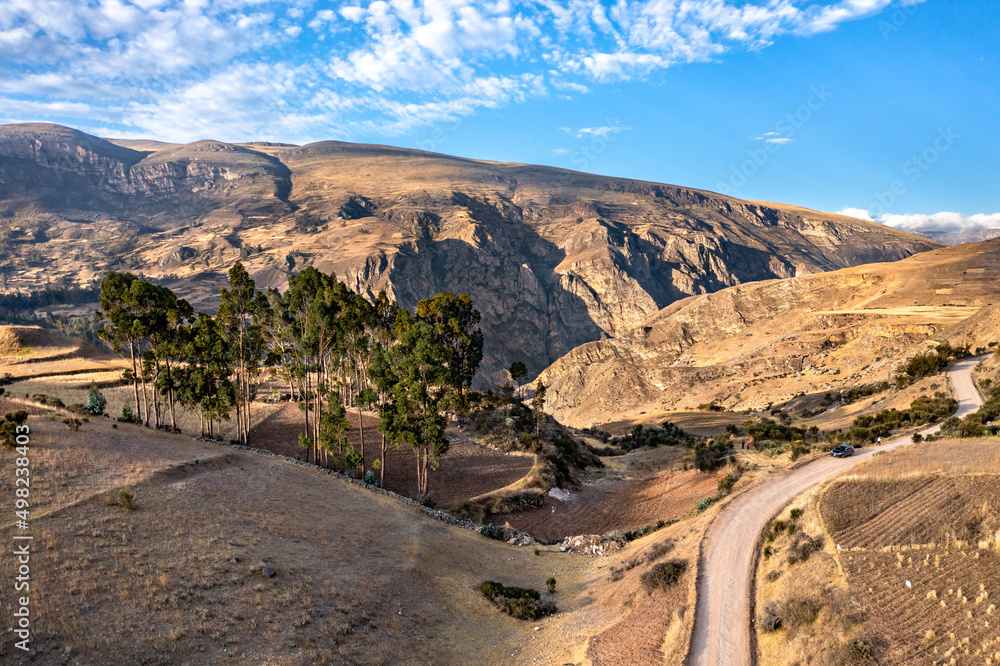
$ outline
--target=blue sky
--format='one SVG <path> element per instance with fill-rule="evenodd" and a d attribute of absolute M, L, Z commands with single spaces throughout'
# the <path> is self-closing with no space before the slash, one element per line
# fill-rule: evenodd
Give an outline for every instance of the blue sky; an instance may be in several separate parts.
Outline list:
<path fill-rule="evenodd" d="M 999 3 L 989 0 L 559 0 L 474 2 L 470 0 L 294 0 L 279 3 L 260 0 L 5 0 L 0 19 L 0 122 L 52 121 L 104 136 L 144 137 L 181 142 L 203 139 L 304 142 L 329 139 L 393 144 L 477 158 L 542 164 L 708 189 L 745 198 L 776 201 L 870 217 L 901 228 L 958 230 L 1000 226 L 1000 112 Z"/>

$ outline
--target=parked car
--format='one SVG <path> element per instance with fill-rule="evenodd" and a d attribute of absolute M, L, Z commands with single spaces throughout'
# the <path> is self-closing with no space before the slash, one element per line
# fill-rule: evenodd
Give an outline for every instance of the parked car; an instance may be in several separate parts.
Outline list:
<path fill-rule="evenodd" d="M 842 444 L 835 447 L 831 450 L 831 454 L 833 457 L 837 457 L 841 458 L 851 456 L 854 454 L 854 448 L 851 446 Z"/>

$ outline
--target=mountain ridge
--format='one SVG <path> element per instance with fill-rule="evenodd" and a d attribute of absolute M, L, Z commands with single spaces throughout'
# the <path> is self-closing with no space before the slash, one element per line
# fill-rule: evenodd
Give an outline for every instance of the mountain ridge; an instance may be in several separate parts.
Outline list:
<path fill-rule="evenodd" d="M 876 261 L 893 261 L 939 246 L 935 242 L 868 222 L 786 205 L 770 205 L 673 185 L 595 175 L 541 166 L 492 162 L 393 147 L 325 141 L 299 146 L 254 143 L 228 144 L 207 140 L 184 145 L 131 140 L 106 141 L 55 125 L 0 126 L 0 237 L 5 236 L 9 258 L 1 267 L 16 288 L 39 288 L 45 281 L 84 281 L 112 266 L 166 279 L 179 293 L 210 309 L 228 267 L 241 258 L 260 286 L 284 287 L 290 274 L 308 265 L 336 274 L 369 298 L 383 288 L 406 307 L 443 290 L 469 293 L 483 315 L 487 342 L 484 376 L 500 381 L 511 361 L 523 360 L 533 375 L 580 344 L 621 334 L 676 300 L 758 280 L 808 274 Z"/>

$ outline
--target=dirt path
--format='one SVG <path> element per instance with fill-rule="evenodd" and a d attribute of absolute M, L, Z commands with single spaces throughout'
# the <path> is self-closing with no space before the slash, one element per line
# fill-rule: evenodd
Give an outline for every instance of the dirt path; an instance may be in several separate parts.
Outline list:
<path fill-rule="evenodd" d="M 751 664 L 751 624 L 750 609 L 752 570 L 759 537 L 772 517 L 796 497 L 812 486 L 860 463 L 878 451 L 887 451 L 911 443 L 911 437 L 900 437 L 881 446 L 867 448 L 849 459 L 824 458 L 793 471 L 781 478 L 750 491 L 737 499 L 716 518 L 708 532 L 701 557 L 696 613 L 690 658 L 691 666 L 741 666 Z M 983 403 L 971 377 L 972 370 L 985 356 L 958 361 L 950 367 L 947 374 L 959 405 L 956 415 L 960 417 L 976 410 Z M 938 431 L 939 425 L 920 431 L 925 435 Z"/>

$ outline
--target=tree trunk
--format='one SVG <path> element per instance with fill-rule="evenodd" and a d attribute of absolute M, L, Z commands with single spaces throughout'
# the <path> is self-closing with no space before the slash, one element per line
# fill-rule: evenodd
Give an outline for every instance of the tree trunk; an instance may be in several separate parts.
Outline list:
<path fill-rule="evenodd" d="M 171 429 L 176 432 L 177 429 L 176 420 L 175 403 L 173 391 L 173 379 L 169 362 L 167 362 L 168 390 L 168 398 L 170 410 L 171 422 Z"/>
<path fill-rule="evenodd" d="M 364 416 L 360 405 L 358 405 L 359 418 L 360 438 L 361 467 L 362 475 L 365 470 L 365 453 L 364 430 L 363 420 Z"/>
<path fill-rule="evenodd" d="M 383 433 L 381 444 L 380 478 L 380 487 L 384 487 L 384 479 L 386 464 L 386 455 L 387 449 L 385 436 Z"/>
<path fill-rule="evenodd" d="M 135 345 L 134 341 L 130 340 L 130 348 L 133 373 L 133 383 L 135 402 L 135 413 L 132 419 L 140 418 L 139 395 L 139 376 L 137 371 L 135 351 Z"/>
<path fill-rule="evenodd" d="M 148 428 L 149 426 L 149 408 L 146 384 L 145 379 L 142 382 L 142 391 L 144 411 L 144 426 Z"/>

